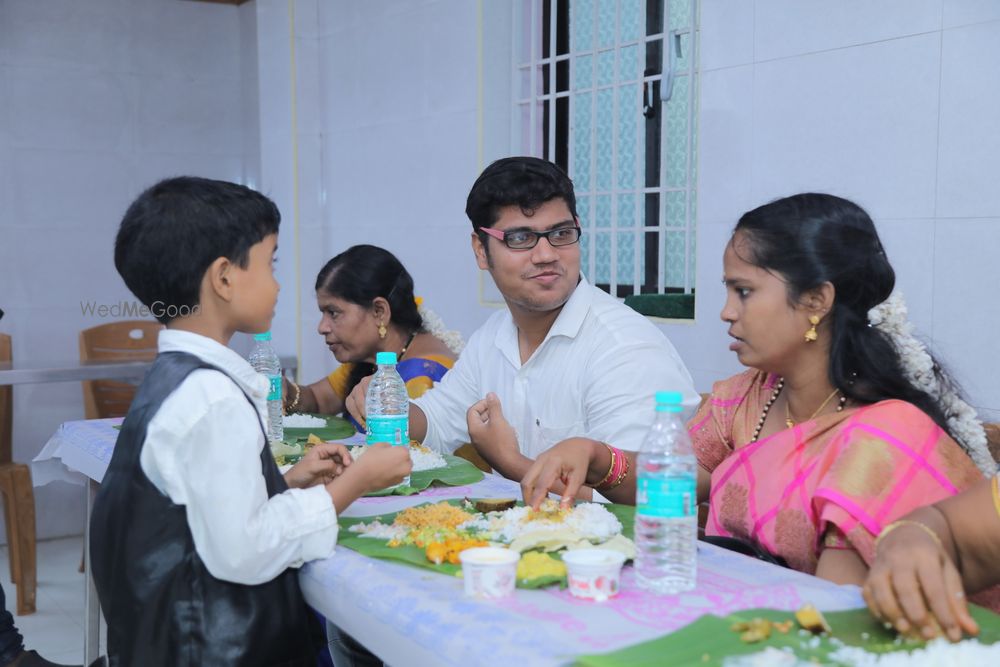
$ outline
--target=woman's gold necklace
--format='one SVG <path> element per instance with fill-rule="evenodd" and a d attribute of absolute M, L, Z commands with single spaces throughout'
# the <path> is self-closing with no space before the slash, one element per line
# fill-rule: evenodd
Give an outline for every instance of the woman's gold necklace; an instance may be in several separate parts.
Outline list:
<path fill-rule="evenodd" d="M 816 418 L 834 397 L 840 392 L 839 389 L 835 389 L 819 406 L 806 421 L 810 421 Z M 785 423 L 787 428 L 794 428 L 795 422 L 791 416 L 788 402 L 786 399 L 785 412 Z M 836 411 L 838 412 L 842 411 L 846 403 L 847 397 L 841 394 Z"/>
<path fill-rule="evenodd" d="M 780 394 L 784 386 L 784 378 L 779 378 L 778 383 L 763 408 L 759 419 L 756 425 L 750 442 L 756 442 L 763 427 L 770 409 Z M 840 391 L 836 388 L 823 402 L 807 421 L 814 419 Z M 785 424 L 788 429 L 794 427 L 795 423 L 791 417 L 787 401 L 785 408 L 786 414 Z M 836 411 L 839 412 L 844 409 L 847 399 L 846 395 L 841 395 L 839 401 Z"/>

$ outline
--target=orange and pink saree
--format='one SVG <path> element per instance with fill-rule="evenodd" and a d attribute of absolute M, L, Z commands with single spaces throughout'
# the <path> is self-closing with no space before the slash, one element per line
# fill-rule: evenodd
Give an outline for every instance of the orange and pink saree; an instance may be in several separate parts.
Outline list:
<path fill-rule="evenodd" d="M 792 568 L 814 574 L 823 548 L 846 548 L 855 550 L 869 566 L 874 558 L 874 539 L 885 526 L 913 510 L 962 491 L 984 477 L 961 447 L 918 408 L 903 401 L 891 400 L 823 416 L 751 443 L 752 432 L 778 379 L 753 369 L 714 385 L 712 394 L 688 424 L 698 461 L 711 475 L 711 491 L 706 533 L 752 540 L 773 554 L 784 558 Z"/>

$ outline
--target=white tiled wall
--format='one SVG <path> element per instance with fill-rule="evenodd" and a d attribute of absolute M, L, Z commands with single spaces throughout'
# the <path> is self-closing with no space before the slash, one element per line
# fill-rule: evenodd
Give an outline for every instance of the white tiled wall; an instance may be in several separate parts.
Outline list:
<path fill-rule="evenodd" d="M 1000 420 L 1000 391 L 992 347 L 1000 322 L 1000 272 L 996 258 L 1000 242 L 1000 190 L 996 186 L 1000 165 L 1000 3 L 989 0 L 913 0 L 828 2 L 789 0 L 701 0 L 702 81 L 699 120 L 699 241 L 698 314 L 696 324 L 664 326 L 690 364 L 700 390 L 733 369 L 732 357 L 714 337 L 723 328 L 716 314 L 721 293 L 719 257 L 729 230 L 743 211 L 777 197 L 805 190 L 829 191 L 864 205 L 876 220 L 918 332 L 954 372 L 983 416 Z"/>
<path fill-rule="evenodd" d="M 754 26 L 755 62 L 759 62 L 891 40 L 906 36 L 938 31 L 941 27 L 943 0 L 882 0 L 875 2 L 864 0 L 840 0 L 833 2 L 818 0 L 751 0 L 748 4 L 754 5 Z M 710 0 L 706 0 L 705 4 L 715 4 Z"/>
<path fill-rule="evenodd" d="M 1000 188 L 997 183 L 1000 172 L 1000 39 L 1000 10 L 992 22 L 959 27 L 943 31 L 941 54 L 941 87 L 939 132 L 940 136 L 937 181 L 937 217 L 996 217 L 1000 212 Z M 1000 8 L 999 1 L 994 6 Z"/>
<path fill-rule="evenodd" d="M 244 174 L 243 90 L 240 12 L 233 6 L 173 0 L 0 0 L 0 305 L 7 313 L 0 328 L 13 336 L 16 357 L 35 362 L 76 359 L 78 330 L 101 323 L 80 313 L 80 301 L 116 302 L 130 297 L 111 263 L 114 235 L 125 207 L 142 188 L 163 177 L 188 173 L 240 181 Z M 19 386 L 15 390 L 15 459 L 29 461 L 63 421 L 84 417 L 79 383 Z M 81 532 L 83 523 L 82 488 L 55 484 L 36 490 L 40 537 Z"/>
<path fill-rule="evenodd" d="M 940 59 L 940 34 L 932 33 L 759 63 L 754 66 L 752 196 L 760 203 L 784 194 L 813 189 L 851 194 L 874 215 L 885 218 L 929 217 L 933 215 L 937 122 L 937 87 Z"/>
<path fill-rule="evenodd" d="M 299 161 L 300 180 L 304 174 L 321 188 L 317 224 L 325 232 L 321 245 L 302 253 L 302 360 L 304 380 L 312 380 L 336 366 L 315 332 L 317 313 L 311 285 L 324 262 L 355 243 L 373 243 L 393 251 L 414 276 L 417 294 L 452 327 L 469 335 L 492 311 L 478 304 L 478 273 L 469 246 L 471 227 L 464 214 L 465 197 L 477 173 L 477 8 L 475 2 L 440 0 L 416 3 L 399 0 L 371 3 L 332 0 L 317 3 L 316 29 L 320 151 L 317 164 Z M 303 103 L 304 90 L 299 97 L 300 133 L 314 122 Z M 299 147 L 311 146 L 311 139 L 303 136 Z"/>

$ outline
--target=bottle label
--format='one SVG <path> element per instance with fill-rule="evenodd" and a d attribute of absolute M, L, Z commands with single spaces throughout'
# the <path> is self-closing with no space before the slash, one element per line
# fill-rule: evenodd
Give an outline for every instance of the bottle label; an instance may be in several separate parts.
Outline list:
<path fill-rule="evenodd" d="M 648 516 L 667 518 L 683 518 L 693 516 L 696 510 L 696 482 L 694 478 L 688 477 L 672 477 L 664 479 L 641 477 L 637 481 L 636 506 L 636 513 Z"/>
<path fill-rule="evenodd" d="M 282 398 L 282 377 L 278 374 L 273 376 L 268 376 L 270 384 L 267 401 L 272 401 L 276 400 L 281 402 Z"/>
<path fill-rule="evenodd" d="M 367 421 L 366 442 L 369 445 L 379 442 L 385 442 L 395 446 L 409 446 L 408 416 L 370 416 Z"/>

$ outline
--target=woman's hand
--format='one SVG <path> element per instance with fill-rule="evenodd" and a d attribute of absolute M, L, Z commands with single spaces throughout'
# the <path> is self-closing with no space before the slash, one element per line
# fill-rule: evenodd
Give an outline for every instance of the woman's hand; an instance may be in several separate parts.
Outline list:
<path fill-rule="evenodd" d="M 300 461 L 284 474 L 285 481 L 290 488 L 306 488 L 318 484 L 327 484 L 340 475 L 353 463 L 352 458 L 345 444 L 328 442 L 315 445 L 307 451 Z"/>
<path fill-rule="evenodd" d="M 362 379 L 352 390 L 345 401 L 344 406 L 347 411 L 357 422 L 363 429 L 366 424 L 366 411 L 365 406 L 367 391 L 371 381 L 371 375 Z"/>
<path fill-rule="evenodd" d="M 283 410 L 285 414 L 290 414 L 289 411 L 290 399 L 292 392 L 292 385 L 290 380 L 286 376 L 282 375 L 282 388 Z"/>
<path fill-rule="evenodd" d="M 599 455 L 607 450 L 600 442 L 586 438 L 571 438 L 562 441 L 543 453 L 536 459 L 522 479 L 521 484 L 524 502 L 537 509 L 550 491 L 562 487 L 561 505 L 568 507 L 586 481 L 591 467 L 598 462 Z"/>
<path fill-rule="evenodd" d="M 875 617 L 895 627 L 900 633 L 914 635 L 918 633 L 925 639 L 936 637 L 943 631 L 952 642 L 960 640 L 964 632 L 975 636 L 980 629 L 969 613 L 960 575 L 949 557 L 925 530 L 913 524 L 905 524 L 896 527 L 878 543 L 878 552 L 862 591 L 871 612 Z"/>

